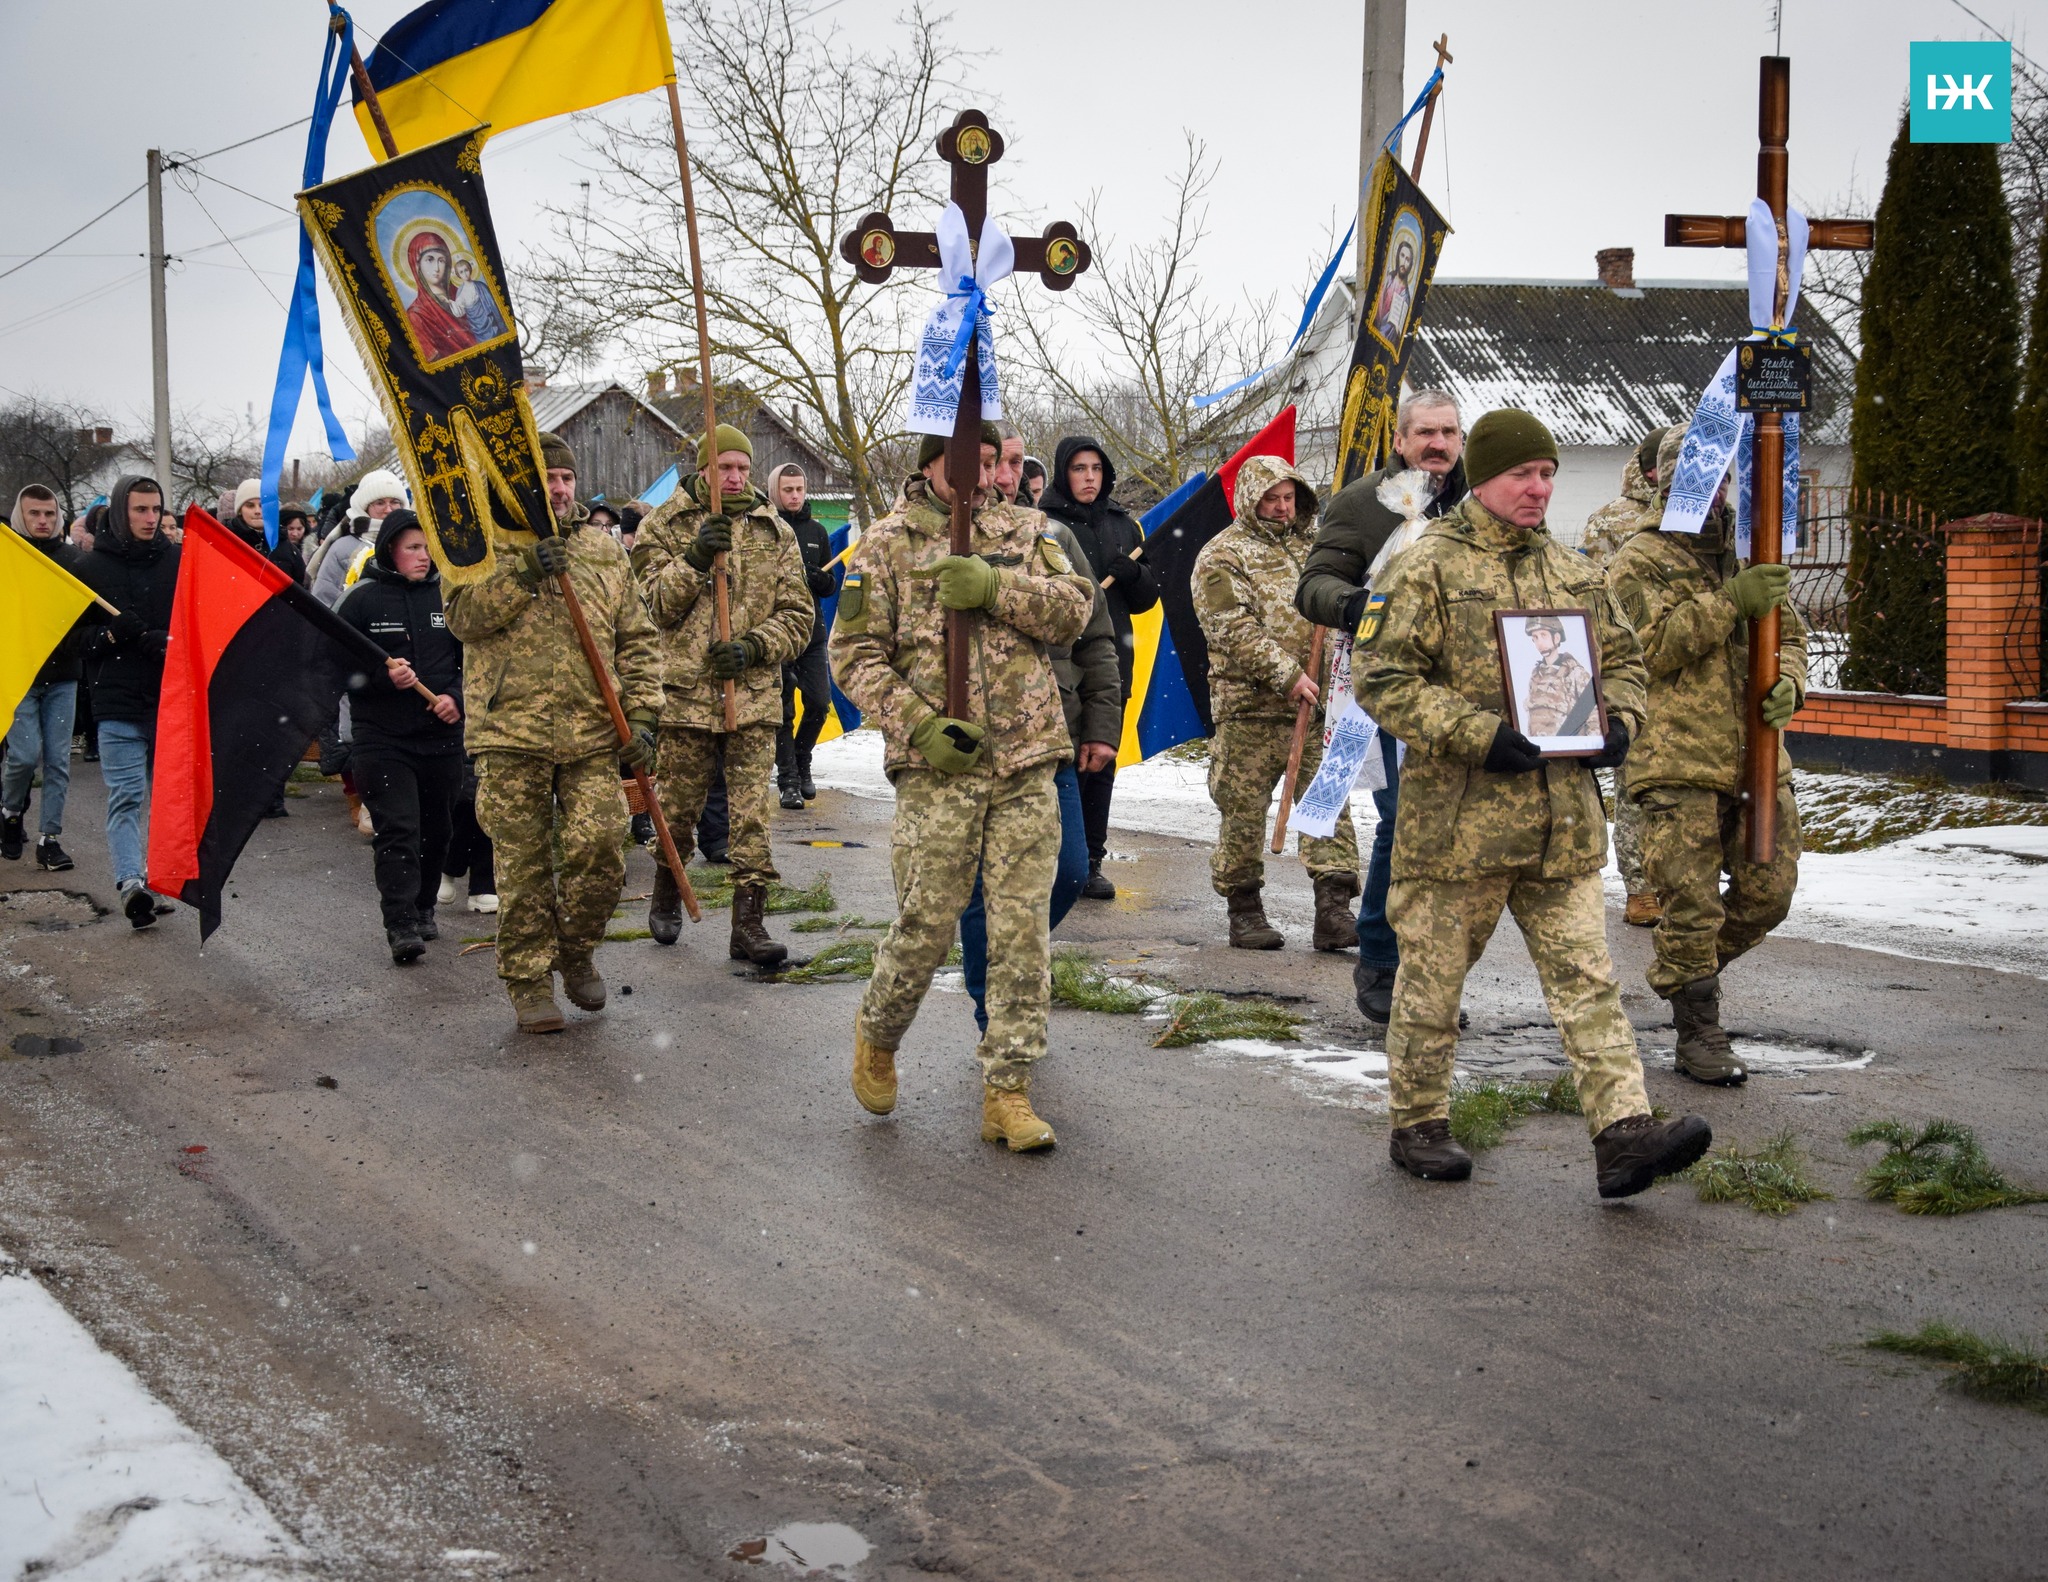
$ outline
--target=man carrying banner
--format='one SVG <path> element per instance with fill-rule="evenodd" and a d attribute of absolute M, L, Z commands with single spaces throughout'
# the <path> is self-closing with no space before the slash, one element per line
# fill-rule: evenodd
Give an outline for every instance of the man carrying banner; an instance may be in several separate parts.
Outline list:
<path fill-rule="evenodd" d="M 1323 677 L 1308 674 L 1313 633 L 1293 604 L 1314 535 L 1316 497 L 1292 466 L 1274 456 L 1247 459 L 1236 476 L 1234 524 L 1204 546 L 1193 567 L 1193 597 L 1210 656 L 1210 696 L 1215 721 L 1207 784 L 1223 819 L 1211 861 L 1213 888 L 1227 900 L 1230 946 L 1247 949 L 1280 950 L 1285 940 L 1262 912 L 1263 855 L 1267 810 L 1287 767 L 1298 709 L 1320 703 Z M 1330 838 L 1301 837 L 1299 844 L 1315 893 L 1314 949 L 1327 952 L 1347 948 L 1355 937 L 1349 901 L 1358 893 L 1358 852 L 1348 808 Z M 1321 731 L 1312 723 L 1304 741 L 1296 793 L 1309 785 L 1321 756 Z"/>
<path fill-rule="evenodd" d="M 1295 596 L 1296 607 L 1309 621 L 1346 633 L 1355 632 L 1365 606 L 1370 567 L 1403 519 L 1378 498 L 1380 486 L 1400 471 L 1419 470 L 1429 474 L 1435 491 L 1423 514 L 1433 520 L 1456 506 L 1467 494 L 1462 459 L 1464 436 L 1455 398 L 1443 390 L 1427 389 L 1412 393 L 1398 408 L 1391 462 L 1338 491 L 1325 512 Z M 1389 1019 L 1400 948 L 1385 914 L 1400 782 L 1399 744 L 1383 730 L 1377 740 L 1386 784 L 1372 793 L 1377 821 L 1355 927 L 1360 956 L 1353 970 L 1355 1000 L 1362 1016 L 1383 1026 Z"/>
<path fill-rule="evenodd" d="M 1402 948 L 1388 1035 L 1392 1160 L 1423 1179 L 1464 1180 L 1471 1174 L 1471 1157 L 1451 1136 L 1448 1120 L 1461 988 L 1506 908 L 1519 924 L 1562 1039 L 1593 1140 L 1600 1196 L 1629 1196 L 1700 1158 L 1712 1137 L 1698 1116 L 1660 1123 L 1652 1117 L 1632 1028 L 1623 1010 L 1606 939 L 1602 887 L 1607 830 L 1593 767 L 1617 767 L 1644 719 L 1645 673 L 1637 642 L 1597 569 L 1550 538 L 1544 524 L 1558 458 L 1550 431 L 1526 411 L 1489 412 L 1472 429 L 1465 459 L 1473 495 L 1388 564 L 1361 617 L 1353 663 L 1357 701 L 1408 747 L 1406 796 L 1396 837 L 1389 914 Z M 1496 610 L 1583 609 L 1595 633 L 1609 728 L 1603 753 L 1589 760 L 1547 759 L 1506 721 Z"/>
<path fill-rule="evenodd" d="M 1051 1146 L 1054 1130 L 1032 1110 L 1028 1095 L 1033 1063 L 1045 1053 L 1050 994 L 1048 905 L 1059 845 L 1059 813 L 1053 775 L 1074 753 L 1047 647 L 1076 641 L 1094 610 L 1096 589 L 1043 529 L 1039 513 L 994 501 L 991 485 L 1001 436 L 984 422 L 971 519 L 973 554 L 952 555 L 945 438 L 926 436 L 901 506 L 867 529 L 843 582 L 830 647 L 835 680 L 885 737 L 885 764 L 897 794 L 891 855 L 899 912 L 880 948 L 855 1024 L 854 1092 L 870 1113 L 888 1114 L 897 1102 L 895 1055 L 951 942 L 980 872 L 988 921 L 988 1027 L 977 1052 L 985 1080 L 982 1137 L 1018 1151 Z M 968 717 L 946 718 L 946 611 L 968 612 Z"/>
<path fill-rule="evenodd" d="M 476 760 L 478 824 L 493 840 L 500 905 L 496 963 L 524 1033 L 558 1033 L 566 1024 L 552 991 L 551 972 L 560 971 L 568 998 L 585 1011 L 603 1008 L 607 989 L 592 960 L 623 884 L 624 862 L 620 836 L 628 815 L 617 767 L 621 758 L 651 767 L 662 700 L 660 647 L 623 551 L 608 534 L 580 531 L 586 515 L 575 500 L 575 457 L 559 437 L 542 434 L 541 453 L 556 532 L 517 552 L 500 554 L 491 576 L 456 588 L 447 598 L 446 629 L 467 648 L 466 747 Z M 622 750 L 556 580 L 566 570 L 634 732 L 632 745 Z"/>
<path fill-rule="evenodd" d="M 1648 721 L 1622 772 L 1626 794 L 1641 812 L 1646 873 L 1665 906 L 1648 983 L 1672 1004 L 1677 1031 L 1677 1070 L 1696 1081 L 1733 1086 L 1747 1078 L 1720 1020 L 1720 971 L 1757 944 L 1789 913 L 1797 878 L 1801 826 L 1791 786 L 1792 761 L 1779 743 L 1779 830 L 1774 861 L 1757 865 L 1748 856 L 1740 777 L 1745 750 L 1749 623 L 1773 608 L 1781 608 L 1780 678 L 1762 702 L 1764 723 L 1781 731 L 1804 699 L 1807 677 L 1805 633 L 1797 614 L 1786 603 L 1791 571 L 1778 563 L 1741 567 L 1733 546 L 1734 516 L 1723 498 L 1712 505 L 1698 534 L 1662 531 L 1667 485 L 1614 556 L 1608 572 L 1614 595 L 1638 633 L 1649 675 Z M 1675 425 L 1662 438 L 1657 475 L 1671 478 L 1686 431 Z"/>
<path fill-rule="evenodd" d="M 664 811 L 685 860 L 723 747 L 733 896 L 729 955 L 771 969 L 789 955 L 765 930 L 767 887 L 776 877 L 769 836 L 778 731 L 782 715 L 782 667 L 803 653 L 816 613 L 795 533 L 751 485 L 752 442 L 737 428 L 722 424 L 697 447 L 698 473 L 643 521 L 631 559 L 636 578 L 659 633 L 664 662 L 658 781 Z M 674 875 L 658 861 L 647 926 L 658 943 L 673 944 L 680 935 L 683 900 Z M 718 555 L 726 556 L 731 640 L 718 641 L 712 571 Z M 724 718 L 725 683 L 735 684 L 735 728 L 728 734 Z M 710 478 L 716 477 L 722 514 L 709 514 Z"/>

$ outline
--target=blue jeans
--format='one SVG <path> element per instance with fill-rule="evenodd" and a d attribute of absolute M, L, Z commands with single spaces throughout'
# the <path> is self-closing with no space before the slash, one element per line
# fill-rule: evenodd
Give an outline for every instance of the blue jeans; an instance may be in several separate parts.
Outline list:
<path fill-rule="evenodd" d="M 16 814 L 26 811 L 32 779 L 39 765 L 43 776 L 38 833 L 53 838 L 61 833 L 70 775 L 69 764 L 78 682 L 64 681 L 33 684 L 16 710 L 6 739 L 4 771 L 0 771 L 0 809 Z"/>
<path fill-rule="evenodd" d="M 1059 767 L 1054 782 L 1059 800 L 1061 843 L 1050 899 L 1050 926 L 1057 926 L 1074 905 L 1089 876 L 1089 856 L 1077 773 L 1072 762 Z M 974 1001 L 977 1026 L 985 1033 L 988 1025 L 985 1002 L 987 967 L 986 914 L 979 875 L 959 925 L 965 985 Z"/>
<path fill-rule="evenodd" d="M 1383 731 L 1378 736 L 1387 782 L 1387 788 L 1371 792 L 1378 818 L 1356 924 L 1360 966 L 1392 970 L 1400 965 L 1397 938 L 1387 921 L 1386 914 L 1400 777 L 1397 742 Z"/>
<path fill-rule="evenodd" d="M 118 888 L 124 891 L 145 883 L 146 871 L 143 824 L 150 791 L 155 729 L 154 721 L 101 720 L 97 723 L 102 773 L 107 789 L 107 839 Z"/>

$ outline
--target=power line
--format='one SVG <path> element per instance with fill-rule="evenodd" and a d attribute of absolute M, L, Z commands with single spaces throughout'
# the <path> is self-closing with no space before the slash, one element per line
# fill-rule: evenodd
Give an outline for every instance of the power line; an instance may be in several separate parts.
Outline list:
<path fill-rule="evenodd" d="M 72 232 L 54 242 L 48 247 L 6 270 L 0 272 L 0 281 L 5 279 L 36 261 L 47 256 L 65 243 L 81 234 L 146 189 L 146 181 L 130 191 Z"/>
<path fill-rule="evenodd" d="M 111 292 L 143 278 L 148 273 L 147 266 L 84 292 L 64 302 L 39 311 L 13 323 L 0 327 L 0 338 L 24 329 L 35 327 Z"/>
<path fill-rule="evenodd" d="M 2000 31 L 1961 0 L 1951 0 L 1952 4 L 1969 16 L 1997 38 L 2009 44 L 2018 58 L 2028 64 L 2037 73 L 2043 72 L 2043 68 L 2029 56 L 2007 35 Z"/>
<path fill-rule="evenodd" d="M 207 159 L 240 148 L 302 125 L 308 124 L 312 118 L 310 114 L 270 130 L 222 147 L 205 154 L 190 156 L 195 161 Z"/>
<path fill-rule="evenodd" d="M 164 168 L 170 171 L 186 171 L 199 178 L 212 182 L 253 201 L 263 204 L 282 213 L 295 214 L 294 210 L 241 188 L 212 175 L 190 160 L 167 161 Z M 197 201 L 196 190 L 188 186 L 183 189 Z"/>

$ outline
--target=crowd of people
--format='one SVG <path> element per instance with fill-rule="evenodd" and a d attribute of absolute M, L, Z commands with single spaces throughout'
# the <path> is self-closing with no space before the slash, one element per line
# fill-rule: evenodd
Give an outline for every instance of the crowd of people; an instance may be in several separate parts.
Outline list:
<path fill-rule="evenodd" d="M 896 799 L 890 860 L 899 904 L 854 1021 L 852 1089 L 870 1113 L 894 1110 L 897 1050 L 956 936 L 980 1031 L 984 1137 L 1022 1152 L 1055 1141 L 1030 1101 L 1031 1070 L 1047 1049 L 1050 930 L 1081 898 L 1115 898 L 1103 862 L 1134 657 L 1132 621 L 1162 597 L 1106 446 L 1086 435 L 1061 439 L 1049 471 L 993 425 L 983 425 L 969 555 L 952 554 L 946 442 L 928 437 L 892 508 L 836 556 L 795 465 L 755 482 L 749 437 L 724 424 L 698 444 L 694 470 L 659 507 L 583 502 L 569 445 L 541 436 L 553 534 L 501 552 L 490 576 L 445 590 L 401 477 L 374 469 L 328 510 L 285 507 L 273 546 L 255 479 L 218 501 L 220 519 L 390 656 L 384 674 L 356 675 L 319 751 L 367 839 L 390 957 L 419 961 L 462 880 L 472 909 L 498 912 L 497 968 L 523 1033 L 565 1027 L 554 984 L 585 1012 L 607 1001 L 595 954 L 623 888 L 625 835 L 648 843 L 653 811 L 633 800 L 647 772 L 679 853 L 729 865 L 731 958 L 772 972 L 789 953 L 767 930 L 773 818 L 817 797 L 812 757 L 836 684 L 880 735 Z M 1363 861 L 1347 809 L 1331 834 L 1298 842 L 1314 895 L 1313 948 L 1350 951 L 1358 1010 L 1386 1032 L 1394 1162 L 1426 1180 L 1465 1179 L 1472 1162 L 1448 1131 L 1448 1102 L 1464 980 L 1506 910 L 1522 929 L 1589 1118 L 1602 1196 L 1629 1195 L 1700 1157 L 1711 1135 L 1701 1117 L 1654 1118 L 1605 935 L 1606 808 L 1597 771 L 1611 771 L 1629 922 L 1658 927 L 1650 985 L 1673 1005 L 1680 1073 L 1710 1084 L 1747 1075 L 1720 1022 L 1720 971 L 1785 917 L 1796 880 L 1800 828 L 1783 760 L 1778 856 L 1750 862 L 1738 789 L 1749 624 L 1787 596 L 1783 567 L 1738 565 L 1725 502 L 1696 535 L 1661 528 L 1682 427 L 1650 433 L 1578 550 L 1547 531 L 1558 447 L 1538 419 L 1510 408 L 1467 426 L 1449 394 L 1421 390 L 1401 403 L 1392 462 L 1327 499 L 1279 457 L 1251 457 L 1236 474 L 1233 521 L 1195 559 L 1190 595 L 1209 647 L 1210 789 L 1221 819 L 1210 868 L 1234 948 L 1284 948 L 1263 904 L 1265 820 L 1299 738 L 1297 796 L 1315 774 L 1322 734 L 1295 722 L 1328 712 L 1335 656 L 1316 629 L 1347 635 L 1355 700 L 1378 726 L 1374 840 Z M 121 614 L 90 607 L 36 677 L 9 730 L 0 803 L 0 856 L 22 861 L 35 783 L 35 863 L 66 870 L 63 819 L 75 732 L 105 777 L 107 847 L 125 916 L 142 929 L 169 909 L 148 887 L 143 852 L 154 729 L 180 551 L 156 481 L 130 475 L 67 534 L 51 490 L 24 488 L 9 521 Z M 1583 617 L 1598 649 L 1599 750 L 1555 757 L 1512 725 L 1495 626 L 1504 611 L 1560 644 L 1564 612 Z M 1781 728 L 1805 696 L 1803 634 L 1789 613 L 1765 723 Z M 688 877 L 658 858 L 647 927 L 658 945 L 679 939 Z M 948 714 L 948 622 L 966 629 L 967 705 Z M 623 736 L 577 635 L 571 589 L 625 721 Z M 1427 505 L 1403 515 L 1382 486 L 1419 480 Z"/>

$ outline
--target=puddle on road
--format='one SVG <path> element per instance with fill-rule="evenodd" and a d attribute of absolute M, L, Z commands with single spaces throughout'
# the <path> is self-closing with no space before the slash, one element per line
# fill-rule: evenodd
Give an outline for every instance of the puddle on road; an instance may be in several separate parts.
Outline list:
<path fill-rule="evenodd" d="M 32 930 L 39 932 L 60 932 L 92 924 L 110 914 L 83 892 L 52 889 L 24 889 L 0 895 L 0 914 L 11 920 L 18 920 Z"/>
<path fill-rule="evenodd" d="M 13 1054 L 21 1057 L 36 1058 L 76 1054 L 84 1051 L 83 1041 L 72 1037 L 22 1033 L 11 1039 L 10 1048 Z"/>
<path fill-rule="evenodd" d="M 1731 1038 L 1735 1051 L 1747 1064 L 1752 1074 L 1775 1076 L 1801 1076 L 1809 1073 L 1859 1071 L 1871 1068 L 1877 1056 L 1874 1050 L 1815 1042 L 1755 1039 L 1736 1035 Z M 1645 1064 L 1669 1068 L 1675 1065 L 1675 1048 L 1645 1045 L 1642 1052 Z"/>
<path fill-rule="evenodd" d="M 798 1523 L 785 1524 L 764 1538 L 745 1541 L 729 1550 L 729 1558 L 749 1565 L 777 1565 L 801 1578 L 850 1578 L 873 1551 L 873 1546 L 856 1529 L 841 1523 Z"/>

